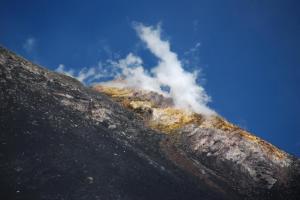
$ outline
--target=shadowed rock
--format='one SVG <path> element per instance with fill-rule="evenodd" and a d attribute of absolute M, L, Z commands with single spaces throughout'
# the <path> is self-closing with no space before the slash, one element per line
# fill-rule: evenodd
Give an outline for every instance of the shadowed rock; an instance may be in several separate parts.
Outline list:
<path fill-rule="evenodd" d="M 170 108 L 173 102 L 153 93 L 136 93 L 131 99 L 108 96 L 85 87 L 78 81 L 70 77 L 52 72 L 31 63 L 5 49 L 0 47 L 0 163 L 1 199 L 277 199 L 296 199 L 299 194 L 299 160 L 278 149 L 272 145 L 244 131 L 220 118 L 207 119 L 199 115 L 186 116 L 175 109 Z M 161 113 L 159 120 L 152 120 L 155 115 L 153 104 Z M 146 109 L 143 104 L 153 100 Z M 163 114 L 166 108 L 171 114 Z M 169 122 L 167 117 L 175 116 Z M 136 103 L 130 103 L 134 98 Z M 135 99 L 139 97 L 139 104 Z"/>

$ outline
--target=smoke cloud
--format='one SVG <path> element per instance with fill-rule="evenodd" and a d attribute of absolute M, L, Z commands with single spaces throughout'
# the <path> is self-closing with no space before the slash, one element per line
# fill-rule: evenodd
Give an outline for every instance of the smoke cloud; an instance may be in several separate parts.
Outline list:
<path fill-rule="evenodd" d="M 122 77 L 122 81 L 114 81 L 102 82 L 101 84 L 119 87 L 125 87 L 134 88 L 153 91 L 172 98 L 176 107 L 188 110 L 194 112 L 206 115 L 211 115 L 216 113 L 211 109 L 207 105 L 211 98 L 207 94 L 202 86 L 197 83 L 198 72 L 193 72 L 185 71 L 182 63 L 178 58 L 177 54 L 171 50 L 169 41 L 161 39 L 161 29 L 159 25 L 155 27 L 153 26 L 146 26 L 142 24 L 135 24 L 134 27 L 140 40 L 145 43 L 147 48 L 158 60 L 158 64 L 149 70 L 143 66 L 143 60 L 139 56 L 129 53 L 125 58 L 115 61 L 109 60 L 110 67 L 110 71 L 115 79 Z M 92 68 L 80 72 L 76 77 L 81 81 L 83 81 L 87 78 L 92 78 L 94 81 L 99 71 Z"/>
<path fill-rule="evenodd" d="M 164 95 L 172 97 L 176 107 L 192 111 L 198 113 L 209 115 L 214 114 L 214 111 L 207 106 L 208 102 L 210 101 L 210 97 L 206 93 L 203 87 L 197 84 L 196 80 L 198 75 L 196 72 L 192 73 L 184 70 L 182 64 L 178 58 L 177 54 L 171 51 L 170 45 L 169 41 L 162 40 L 160 26 L 155 27 L 151 26 L 145 26 L 142 24 L 136 24 L 134 27 L 140 39 L 145 43 L 147 47 L 159 60 L 158 65 L 153 67 L 149 72 L 143 66 L 143 62 L 141 58 L 131 53 L 125 58 L 120 60 L 114 64 L 122 70 L 122 76 L 124 77 L 124 81 L 120 82 L 109 82 L 105 84 L 113 85 L 120 87 L 128 87 L 154 91 Z M 168 88 L 167 91 L 163 88 Z"/>
<path fill-rule="evenodd" d="M 59 64 L 59 65 L 55 70 L 55 71 L 72 77 L 75 78 L 83 83 L 88 85 L 99 82 L 102 79 L 111 79 L 116 77 L 120 75 L 120 70 L 113 65 L 114 61 L 109 60 L 104 63 L 100 62 L 99 62 L 97 66 L 91 67 L 85 67 L 77 71 L 73 69 L 68 70 L 65 66 L 64 64 Z"/>

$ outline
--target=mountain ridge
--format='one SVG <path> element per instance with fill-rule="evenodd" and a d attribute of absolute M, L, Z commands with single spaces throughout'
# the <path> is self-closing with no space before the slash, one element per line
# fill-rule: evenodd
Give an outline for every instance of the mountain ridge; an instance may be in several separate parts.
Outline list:
<path fill-rule="evenodd" d="M 174 105 L 171 98 L 162 95 L 151 91 L 147 91 L 131 88 L 120 88 L 103 85 L 94 85 L 92 88 L 107 95 L 117 102 L 118 102 L 125 107 L 141 115 L 147 125 L 148 125 L 152 128 L 165 133 L 173 132 L 182 127 L 189 124 L 194 124 L 202 128 L 213 128 L 229 132 L 238 131 L 242 137 L 259 143 L 262 147 L 271 152 L 280 159 L 287 156 L 285 152 L 262 139 L 235 125 L 229 122 L 224 118 L 216 114 L 208 116 L 200 114 L 174 107 Z M 148 118 L 150 113 L 152 117 Z"/>
<path fill-rule="evenodd" d="M 270 169 L 273 164 L 283 168 L 292 164 L 292 157 L 288 154 L 262 139 L 232 124 L 223 118 L 217 115 L 207 116 L 186 111 L 178 108 L 174 108 L 174 104 L 170 103 L 161 105 L 156 103 L 158 98 L 161 102 L 170 101 L 161 95 L 151 92 L 147 92 L 136 89 L 126 88 L 116 88 L 105 85 L 95 85 L 93 89 L 104 93 L 125 107 L 141 115 L 144 120 L 145 124 L 154 129 L 169 135 L 169 138 L 178 149 L 184 145 L 183 152 L 189 152 L 192 157 L 201 154 L 196 160 L 202 160 L 202 164 L 206 162 L 203 158 L 218 157 L 213 162 L 235 162 L 235 167 L 240 166 L 243 170 L 247 171 L 251 178 L 245 184 L 233 179 L 231 185 L 236 184 L 237 187 L 242 187 L 239 185 L 244 185 L 244 189 L 256 187 L 264 187 L 270 190 L 276 182 L 280 182 L 277 176 L 281 173 L 280 170 L 271 172 L 265 169 L 261 170 L 257 163 L 261 162 Z M 179 165 L 186 170 L 187 166 L 185 164 Z M 214 129 L 213 134 L 206 134 L 206 132 L 212 132 Z M 217 171 L 220 166 L 215 166 Z M 227 174 L 221 170 L 221 174 Z M 238 145 L 238 148 L 233 147 Z M 196 138 L 194 135 L 198 135 Z M 170 159 L 174 159 L 172 156 Z"/>
<path fill-rule="evenodd" d="M 299 160 L 259 138 L 247 133 L 222 119 L 211 122 L 198 116 L 182 114 L 179 110 L 169 108 L 171 101 L 149 93 L 137 94 L 128 101 L 124 101 L 128 96 L 110 96 L 107 92 L 86 87 L 73 78 L 41 68 L 5 49 L 0 46 L 1 106 L 1 158 L 1 185 L 6 186 L 1 193 L 1 197 L 21 199 L 98 199 L 272 199 L 297 199 L 299 195 Z M 142 96 L 154 99 L 159 104 L 144 103 Z M 161 118 L 170 122 L 170 127 L 161 126 Z M 157 120 L 153 120 L 153 113 L 158 116 Z"/>

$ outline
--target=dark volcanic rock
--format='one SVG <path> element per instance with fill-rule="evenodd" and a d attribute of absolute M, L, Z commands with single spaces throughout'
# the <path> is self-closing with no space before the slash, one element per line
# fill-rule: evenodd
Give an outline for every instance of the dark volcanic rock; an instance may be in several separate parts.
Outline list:
<path fill-rule="evenodd" d="M 286 160 L 275 162 L 272 157 L 266 158 L 264 153 L 258 151 L 256 156 L 251 154 L 260 148 L 234 135 L 229 137 L 224 132 L 210 128 L 183 127 L 178 135 L 173 137 L 147 128 L 139 116 L 111 100 L 107 96 L 84 87 L 81 83 L 70 77 L 49 71 L 31 63 L 0 47 L 0 167 L 1 199 L 139 199 L 273 199 L 297 199 L 299 192 L 299 160 L 288 155 Z M 251 173 L 256 175 L 254 179 Z"/>
<path fill-rule="evenodd" d="M 193 178 L 177 168 L 163 156 L 159 149 L 159 142 L 164 136 L 144 127 L 134 114 L 126 110 L 103 95 L 91 91 L 72 78 L 43 69 L 1 48 L 0 54 L 0 165 L 1 199 L 139 199 L 222 199 L 220 194 L 206 187 L 201 187 L 195 183 Z"/>

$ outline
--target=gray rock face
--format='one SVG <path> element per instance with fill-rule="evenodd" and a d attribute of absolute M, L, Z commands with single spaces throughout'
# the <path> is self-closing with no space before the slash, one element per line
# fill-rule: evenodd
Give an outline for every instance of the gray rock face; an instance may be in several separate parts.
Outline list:
<path fill-rule="evenodd" d="M 263 196 L 266 198 L 272 196 L 272 198 L 286 199 L 285 194 L 289 193 L 288 191 L 293 184 L 296 185 L 297 180 L 299 177 L 299 160 L 298 160 L 287 154 L 276 149 L 272 152 L 274 147 L 269 145 L 268 143 L 264 144 L 258 143 L 255 137 L 249 139 L 249 138 L 241 136 L 240 132 L 241 130 L 229 133 L 221 130 L 199 128 L 192 126 L 187 126 L 181 129 L 179 148 L 186 152 L 190 158 L 192 158 L 203 165 L 214 171 L 215 174 L 222 177 L 228 183 L 237 190 L 245 194 L 250 194 L 254 197 L 259 198 Z M 293 198 L 297 197 L 297 191 L 289 191 L 295 193 Z M 281 193 L 277 193 L 276 191 L 282 191 Z M 295 182 L 291 183 L 293 179 Z"/>
<path fill-rule="evenodd" d="M 279 160 L 260 152 L 256 145 L 234 134 L 229 138 L 227 133 L 218 130 L 187 126 L 179 130 L 183 133 L 175 137 L 163 134 L 146 127 L 137 115 L 116 103 L 105 95 L 91 90 L 72 78 L 49 71 L 31 63 L 0 47 L 0 180 L 1 186 L 0 199 L 188 199 L 297 199 L 299 195 L 299 160 L 290 156 L 283 160 Z"/>

